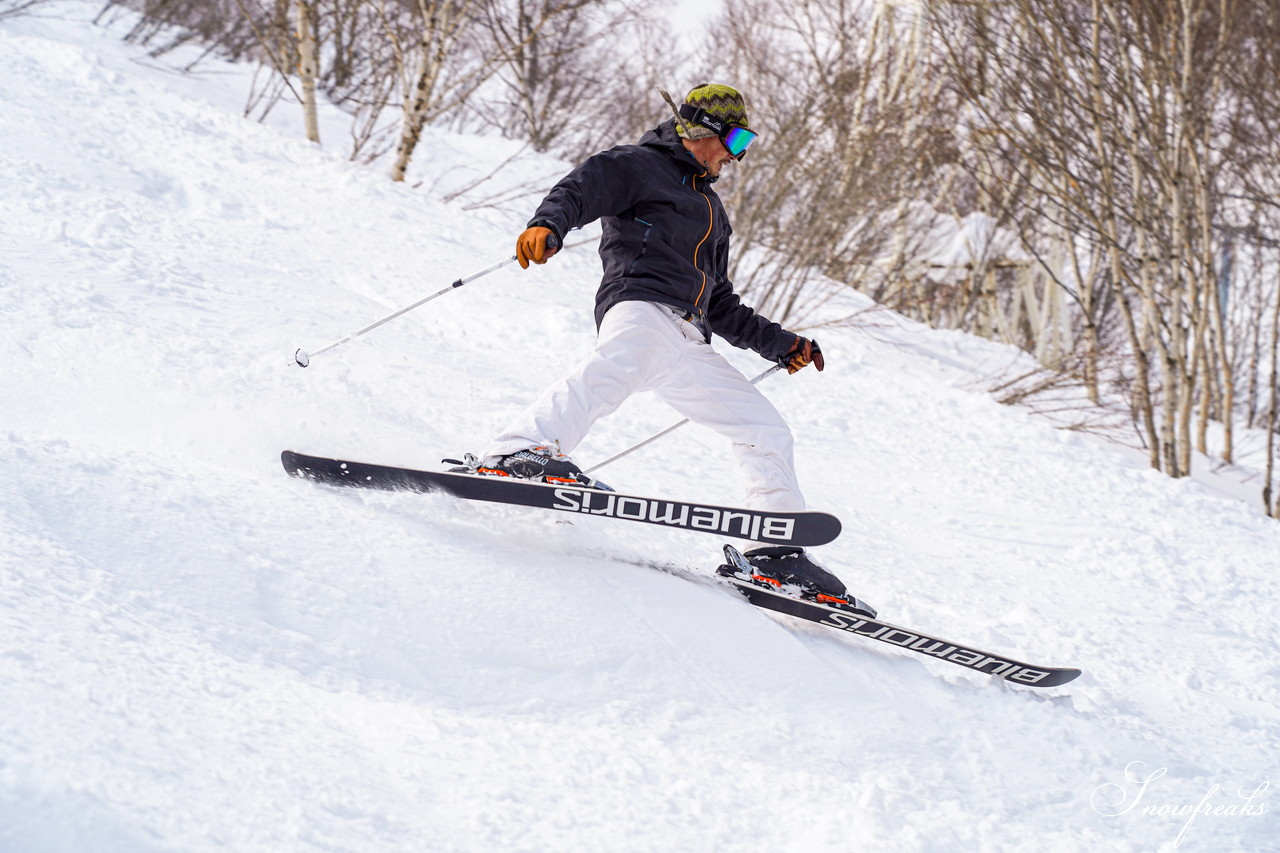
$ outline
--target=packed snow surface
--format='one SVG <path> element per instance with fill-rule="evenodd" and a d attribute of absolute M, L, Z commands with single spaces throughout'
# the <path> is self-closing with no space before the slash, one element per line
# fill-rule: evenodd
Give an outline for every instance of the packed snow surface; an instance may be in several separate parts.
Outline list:
<path fill-rule="evenodd" d="M 932 851 L 1280 851 L 1271 784 L 1280 770 L 1278 527 L 1252 506 L 1146 470 L 1141 461 L 992 401 L 979 377 L 1015 352 L 874 312 L 875 324 L 819 331 L 828 369 L 771 378 L 761 386 L 793 423 L 809 503 L 843 518 L 844 535 L 817 554 L 890 621 L 1030 661 L 1085 670 L 1073 684 L 1034 691 L 756 609 L 711 579 L 722 541 L 702 534 L 417 495 L 331 490 L 285 476 L 280 449 L 421 467 L 481 446 L 501 424 L 589 350 L 598 261 L 589 242 L 525 273 L 511 265 L 316 359 L 305 371 L 291 363 L 295 348 L 314 349 L 511 252 L 514 235 L 566 163 L 524 155 L 469 195 L 449 198 L 519 151 L 505 140 L 428 132 L 405 185 L 387 181 L 385 165 L 348 162 L 342 117 L 326 110 L 323 148 L 304 141 L 296 108 L 284 103 L 262 123 L 242 116 L 252 69 L 208 61 L 184 75 L 185 53 L 156 58 L 119 40 L 124 23 L 94 26 L 98 3 L 68 3 L 0 23 L 0 465 L 0 850 L 11 851 Z M 690 426 L 600 472 L 625 491 L 732 505 L 741 499 L 731 452 L 715 435 Z M 678 419 L 645 395 L 602 424 L 575 455 L 588 466 Z M 478 198 L 528 182 L 530 193 L 510 204 L 477 205 Z M 767 366 L 751 353 L 727 352 L 748 376 Z"/>

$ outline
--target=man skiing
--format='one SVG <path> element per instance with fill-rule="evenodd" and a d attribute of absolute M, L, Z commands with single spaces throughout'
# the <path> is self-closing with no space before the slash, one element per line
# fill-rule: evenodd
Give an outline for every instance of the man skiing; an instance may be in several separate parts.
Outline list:
<path fill-rule="evenodd" d="M 592 156 L 553 186 L 516 242 L 520 267 L 545 263 L 557 252 L 569 231 L 599 219 L 604 229 L 599 247 L 604 275 L 596 297 L 597 346 L 573 373 L 548 389 L 492 441 L 482 457 L 467 458 L 473 473 L 609 488 L 585 475 L 568 457 L 598 418 L 614 412 L 632 393 L 649 389 L 690 420 L 713 429 L 730 440 L 747 483 L 746 504 L 751 509 L 797 511 L 807 508 L 794 471 L 792 433 L 775 406 L 709 345 L 713 332 L 739 348 L 749 348 L 794 373 L 812 363 L 821 372 L 825 362 L 816 342 L 785 330 L 742 304 L 726 274 L 731 226 L 713 186 L 725 167 L 741 159 L 758 135 L 750 129 L 743 95 L 727 85 L 703 84 L 690 91 L 679 108 L 664 94 L 676 115 L 644 134 L 638 144 L 619 146 Z M 796 547 L 760 546 L 744 554 L 758 573 L 777 582 L 798 584 L 809 596 L 845 596 L 845 586 Z"/>

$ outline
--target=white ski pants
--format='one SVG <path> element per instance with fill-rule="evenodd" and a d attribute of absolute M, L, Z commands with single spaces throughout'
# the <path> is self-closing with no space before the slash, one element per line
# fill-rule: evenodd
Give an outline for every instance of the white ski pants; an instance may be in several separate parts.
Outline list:
<path fill-rule="evenodd" d="M 794 469 L 792 432 L 769 400 L 705 341 L 700 330 L 664 305 L 626 300 L 612 307 L 602 321 L 596 348 L 569 376 L 550 387 L 488 446 L 484 457 L 502 456 L 533 446 L 557 445 L 563 454 L 571 454 L 597 419 L 612 413 L 634 392 L 651 390 L 683 416 L 730 439 L 746 484 L 745 506 L 760 510 L 799 511 L 807 508 Z"/>

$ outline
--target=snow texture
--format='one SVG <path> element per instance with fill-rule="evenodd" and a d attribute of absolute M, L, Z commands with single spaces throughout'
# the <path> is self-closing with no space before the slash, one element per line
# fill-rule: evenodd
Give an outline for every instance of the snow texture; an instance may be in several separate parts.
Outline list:
<path fill-rule="evenodd" d="M 0 465 L 0 850 L 7 851 L 783 851 L 1280 851 L 1270 784 L 1279 770 L 1277 526 L 1251 507 L 992 401 L 974 377 L 1014 353 L 988 343 L 899 321 L 820 332 L 828 367 L 761 385 L 793 423 L 809 503 L 842 516 L 846 532 L 819 556 L 891 621 L 1031 661 L 1084 668 L 1077 682 L 1047 692 L 1025 689 L 755 609 L 711 580 L 721 542 L 709 536 L 425 496 L 334 491 L 284 476 L 280 449 L 423 467 L 472 449 L 590 348 L 597 260 L 590 246 L 569 249 L 541 269 L 505 268 L 297 368 L 294 349 L 312 350 L 505 255 L 537 198 L 477 210 L 445 197 L 519 151 L 511 141 L 427 132 L 404 186 L 345 158 L 342 117 L 325 111 L 322 148 L 305 143 L 296 109 L 283 104 L 262 124 L 241 115 L 252 69 L 210 61 L 183 75 L 184 52 L 156 59 L 118 39 L 127 21 L 94 27 L 98 3 L 67 3 L 0 24 Z M 732 504 L 741 498 L 731 452 L 714 435 L 690 426 L 600 474 L 625 491 Z M 576 456 L 587 466 L 678 419 L 644 395 L 598 427 Z M 522 156 L 492 182 L 547 187 L 568 164 Z M 728 352 L 747 374 L 764 367 L 752 353 Z"/>

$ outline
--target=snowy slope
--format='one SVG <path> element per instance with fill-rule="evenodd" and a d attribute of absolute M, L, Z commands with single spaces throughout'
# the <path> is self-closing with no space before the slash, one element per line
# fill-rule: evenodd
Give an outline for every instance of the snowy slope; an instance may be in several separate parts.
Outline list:
<path fill-rule="evenodd" d="M 829 367 L 762 385 L 793 422 L 808 500 L 843 517 L 846 533 L 820 555 L 890 620 L 1039 662 L 1083 667 L 1080 680 L 1050 692 L 1021 689 L 757 611 L 711 582 L 719 540 L 594 518 L 567 525 L 535 512 L 418 496 L 329 491 L 283 476 L 281 448 L 421 466 L 481 445 L 482 439 L 588 349 L 597 258 L 586 246 L 528 273 L 509 267 L 320 358 L 304 372 L 289 360 L 504 255 L 533 202 L 469 211 L 443 195 L 518 150 L 501 140 L 429 134 L 406 187 L 343 158 L 341 121 L 327 116 L 325 149 L 306 145 L 285 106 L 264 126 L 240 117 L 249 70 L 210 63 L 193 78 L 88 24 L 98 5 L 67 3 L 41 19 L 0 20 L 0 463 L 0 851 L 844 850 L 942 851 L 1280 851 L 1269 786 L 1279 766 L 1277 527 L 1244 505 L 1162 477 L 1073 433 L 1060 432 L 971 390 L 975 370 L 1012 355 L 991 344 L 906 324 L 822 332 Z M 696 427 L 608 468 L 608 480 L 631 490 L 732 504 L 740 488 L 727 447 Z M 650 398 L 637 398 L 595 432 L 577 455 L 588 465 L 677 419 Z M 495 181 L 552 180 L 564 164 L 526 158 Z M 750 374 L 764 363 L 736 350 L 729 355 Z"/>

